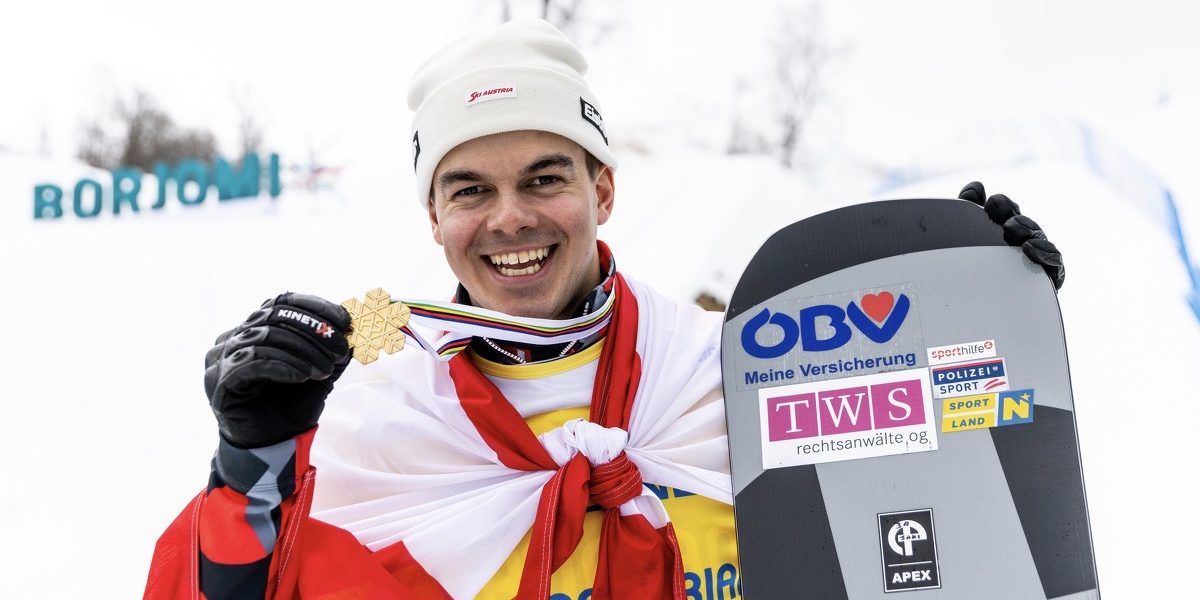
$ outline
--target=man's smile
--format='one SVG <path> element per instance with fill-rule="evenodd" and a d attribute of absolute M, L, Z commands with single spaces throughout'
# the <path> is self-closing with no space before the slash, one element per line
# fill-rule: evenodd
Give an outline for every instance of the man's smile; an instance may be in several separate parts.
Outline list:
<path fill-rule="evenodd" d="M 544 263 L 558 244 L 526 250 L 484 255 L 494 266 L 499 273 L 507 277 L 525 276 L 534 274 L 541 270 Z"/>

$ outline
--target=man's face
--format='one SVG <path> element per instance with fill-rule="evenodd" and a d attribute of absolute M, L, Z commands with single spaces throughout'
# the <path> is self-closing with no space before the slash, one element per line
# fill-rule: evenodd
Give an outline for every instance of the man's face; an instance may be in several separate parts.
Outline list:
<path fill-rule="evenodd" d="M 469 294 L 474 305 L 517 316 L 560 319 L 569 317 L 576 303 L 599 283 L 599 259 L 596 246 L 597 227 L 608 220 L 613 204 L 614 189 L 611 169 L 603 166 L 595 178 L 588 175 L 583 147 L 557 134 L 534 131 L 519 131 L 491 135 L 465 142 L 447 153 L 434 172 L 429 214 L 434 238 L 443 248 L 450 267 Z"/>

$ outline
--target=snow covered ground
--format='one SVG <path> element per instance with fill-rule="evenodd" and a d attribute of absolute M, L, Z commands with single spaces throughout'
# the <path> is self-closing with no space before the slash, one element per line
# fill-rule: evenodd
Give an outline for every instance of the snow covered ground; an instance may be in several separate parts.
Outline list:
<path fill-rule="evenodd" d="M 1025 159 L 964 135 L 982 124 L 1067 115 L 1099 130 L 1162 179 L 1175 194 L 1193 250 L 1200 246 L 1200 187 L 1194 177 L 1200 131 L 1200 94 L 1191 78 L 1172 86 L 1195 53 L 1172 28 L 1187 15 L 1146 16 L 1166 4 L 1135 12 L 1086 3 L 1058 30 L 1039 16 L 1040 2 L 983 3 L 977 13 L 947 0 L 901 8 L 856 1 L 828 6 L 831 34 L 850 44 L 831 110 L 816 120 L 807 168 L 784 171 L 769 158 L 720 154 L 717 121 L 729 98 L 694 93 L 701 83 L 728 90 L 727 74 L 754 62 L 750 42 L 774 4 L 754 3 L 736 15 L 647 2 L 635 8 L 617 44 L 596 48 L 593 84 L 604 99 L 621 160 L 615 217 L 601 231 L 624 270 L 684 299 L 704 290 L 727 299 L 744 264 L 768 235 L 786 223 L 848 203 L 883 197 L 950 196 L 972 178 L 1015 198 L 1065 252 L 1069 276 L 1061 295 L 1101 589 L 1110 598 L 1175 598 L 1191 591 L 1192 545 L 1200 536 L 1190 490 L 1198 407 L 1193 383 L 1200 360 L 1200 325 L 1185 303 L 1189 280 L 1151 198 L 1130 197 L 1075 157 L 1041 154 Z M 315 60 L 328 79 L 306 96 L 307 44 L 324 30 L 313 15 L 282 14 L 283 29 L 308 35 L 281 39 L 288 60 L 262 73 L 260 101 L 279 108 L 273 124 L 284 138 L 302 137 L 302 118 L 311 114 L 315 135 L 344 131 L 333 157 L 348 165 L 335 191 L 286 190 L 284 196 L 131 215 L 38 223 L 31 219 L 32 188 L 45 181 L 66 187 L 93 172 L 58 153 L 43 158 L 16 142 L 36 115 L 76 114 L 74 65 L 88 62 L 47 51 L 45 60 L 14 63 L 17 94 L 0 106 L 0 197 L 0 311 L 8 320 L 0 361 L 9 371 L 0 399 L 0 599 L 139 596 L 155 538 L 205 481 L 216 433 L 202 388 L 202 356 L 218 333 L 236 324 L 266 297 L 288 288 L 340 300 L 380 285 L 401 297 L 445 298 L 455 284 L 409 191 L 404 84 L 415 60 L 455 29 L 443 19 L 391 14 L 367 20 L 357 8 L 328 16 L 328 29 L 357 32 L 347 53 L 366 58 L 357 75 L 333 54 Z M 134 55 L 130 40 L 118 38 L 96 51 L 128 62 L 145 81 L 171 81 L 168 67 Z M 256 37 L 246 49 L 220 47 L 210 56 L 237 76 L 252 77 L 237 57 L 274 48 Z M 220 118 L 185 102 L 205 96 L 190 86 L 164 84 L 163 101 L 180 101 L 197 115 Z M 203 64 L 200 39 L 179 49 L 179 65 Z M 885 172 L 905 169 L 931 175 L 886 188 Z M 177 30 L 144 16 L 141 41 Z M 113 23 L 92 6 L 74 6 L 84 22 Z M 54 101 L 35 107 L 42 88 L 54 90 Z M 731 45 L 705 43 L 724 30 Z M 675 65 L 683 76 L 665 77 L 665 65 Z M 674 52 L 647 61 L 648 51 Z"/>
<path fill-rule="evenodd" d="M 31 222 L 24 201 L 6 207 L 2 235 L 9 339 L 23 343 L 4 347 L 3 364 L 11 365 L 0 429 L 0 455 L 9 484 L 0 489 L 0 529 L 5 532 L 6 564 L 22 565 L 0 588 L 0 598 L 79 597 L 89 591 L 116 598 L 138 594 L 155 536 L 204 482 L 216 434 L 201 386 L 201 357 L 217 333 L 237 323 L 264 298 L 286 288 L 342 299 L 378 285 L 408 297 L 444 297 L 454 284 L 426 230 L 425 218 L 409 199 L 374 199 L 349 176 L 339 198 L 327 193 L 287 192 L 282 197 L 91 221 Z M 1200 535 L 1186 487 L 1193 448 L 1192 424 L 1200 415 L 1189 389 L 1200 354 L 1200 327 L 1182 300 L 1187 287 L 1171 241 L 1153 221 L 1082 168 L 1069 164 L 1046 164 L 954 174 L 891 191 L 889 197 L 946 196 L 975 176 L 1020 200 L 1065 251 L 1070 275 L 1060 296 L 1067 334 L 1097 556 L 1104 590 L 1117 597 L 1165 597 L 1184 584 L 1190 540 Z M 778 225 L 856 198 L 830 198 L 764 159 L 697 156 L 680 150 L 629 160 L 622 168 L 616 216 L 602 231 L 626 270 L 683 298 L 705 289 L 726 298 L 743 263 Z M 33 168 L 7 159 L 1 165 L 0 197 L 28 199 L 33 181 L 17 174 Z M 714 175 L 692 189 L 646 174 L 696 167 Z M 692 206 L 703 193 L 748 202 L 731 201 Z M 58 170 L 60 182 L 85 169 Z M 73 565 L 70 578 L 57 575 L 63 564 Z M 758 203 L 781 186 L 790 192 Z M 1156 578 L 1130 576 L 1129 572 L 1156 573 Z"/>

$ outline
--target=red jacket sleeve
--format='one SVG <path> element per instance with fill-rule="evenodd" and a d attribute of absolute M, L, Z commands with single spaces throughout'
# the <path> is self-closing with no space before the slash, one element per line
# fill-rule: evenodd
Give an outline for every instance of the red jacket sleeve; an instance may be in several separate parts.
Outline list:
<path fill-rule="evenodd" d="M 268 447 L 249 449 L 239 448 L 222 439 L 213 458 L 209 485 L 184 509 L 158 541 L 145 594 L 145 598 L 205 598 L 209 600 L 232 598 L 272 598 L 284 573 L 278 560 L 280 545 L 293 543 L 298 525 L 307 518 L 315 471 L 309 464 L 308 456 L 315 432 L 315 428 L 294 438 Z"/>
<path fill-rule="evenodd" d="M 373 554 L 347 531 L 309 517 L 316 472 L 308 458 L 315 429 L 275 446 L 257 449 L 240 449 L 221 441 L 215 456 L 209 486 L 194 498 L 165 531 L 156 546 L 144 595 L 146 600 L 256 598 L 284 599 L 299 598 L 425 599 L 450 598 L 438 583 L 412 558 L 401 542 Z"/>

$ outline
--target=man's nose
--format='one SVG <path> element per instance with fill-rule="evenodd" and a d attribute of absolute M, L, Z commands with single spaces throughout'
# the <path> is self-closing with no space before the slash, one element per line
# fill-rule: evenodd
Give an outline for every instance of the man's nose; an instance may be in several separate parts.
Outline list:
<path fill-rule="evenodd" d="M 489 221 L 489 229 L 494 232 L 506 234 L 515 234 L 524 229 L 534 227 L 537 222 L 537 214 L 531 204 L 516 190 L 500 190 L 495 200 Z"/>

